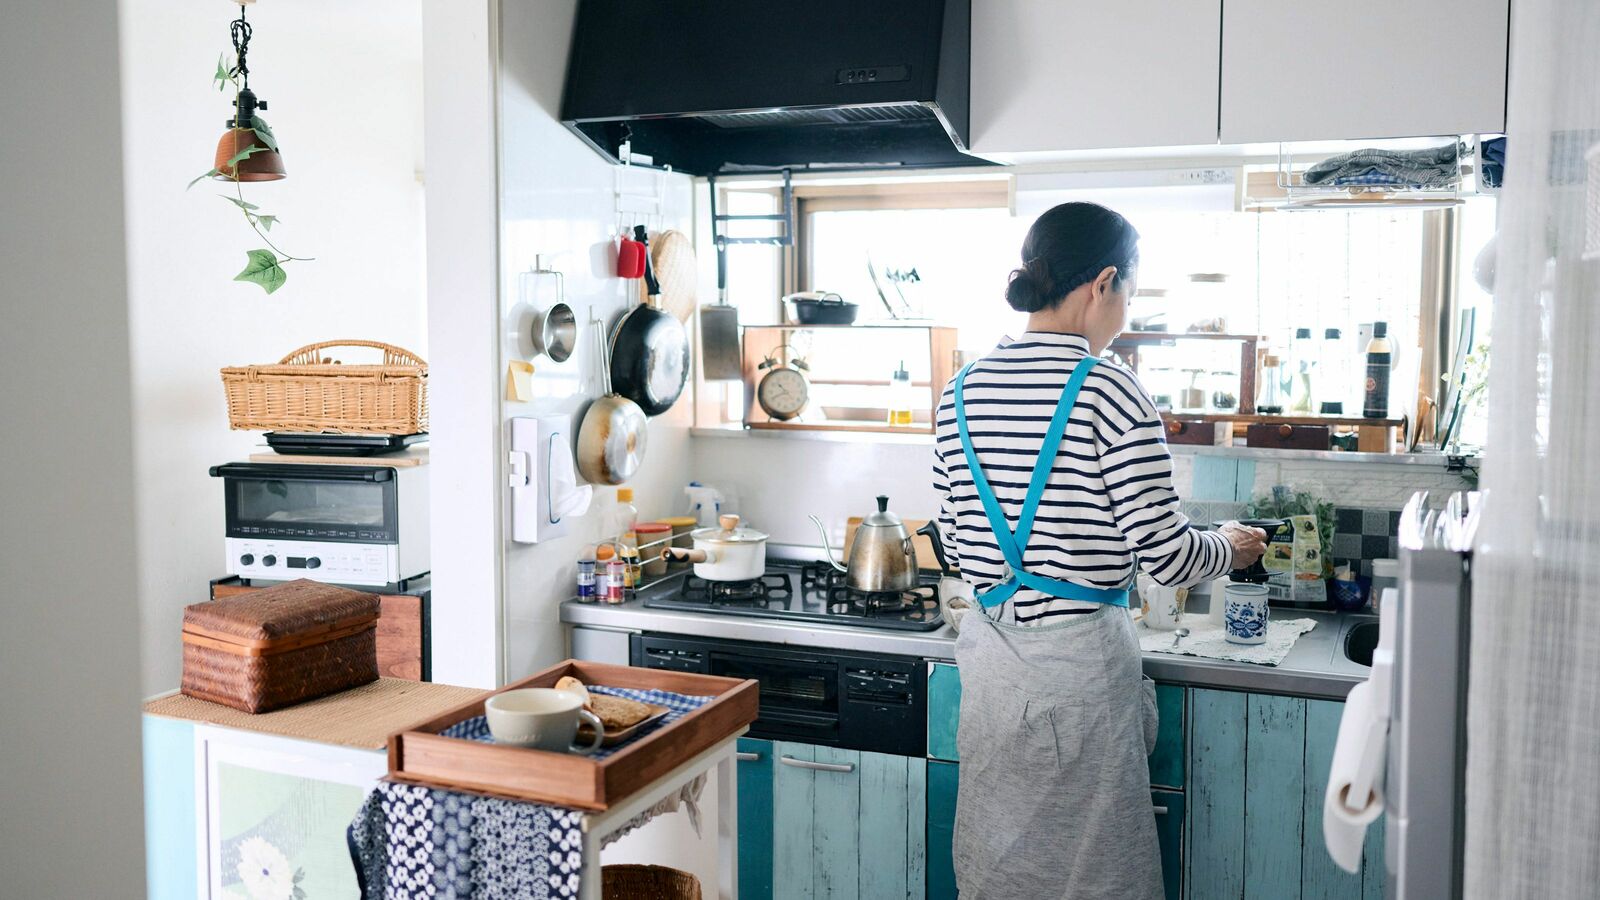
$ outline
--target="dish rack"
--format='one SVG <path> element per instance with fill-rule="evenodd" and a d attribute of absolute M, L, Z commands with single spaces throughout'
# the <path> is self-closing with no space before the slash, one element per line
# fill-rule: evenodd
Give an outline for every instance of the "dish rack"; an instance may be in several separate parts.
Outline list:
<path fill-rule="evenodd" d="M 1283 199 L 1279 209 L 1291 210 L 1342 208 L 1398 208 L 1429 209 L 1460 205 L 1464 194 L 1464 165 L 1477 158 L 1479 140 L 1476 136 L 1466 139 L 1449 136 L 1438 139 L 1454 148 L 1454 168 L 1457 174 L 1449 183 L 1438 185 L 1348 182 L 1344 183 L 1309 184 L 1304 181 L 1305 167 L 1296 168 L 1296 156 L 1287 144 L 1278 144 L 1276 180 Z"/>

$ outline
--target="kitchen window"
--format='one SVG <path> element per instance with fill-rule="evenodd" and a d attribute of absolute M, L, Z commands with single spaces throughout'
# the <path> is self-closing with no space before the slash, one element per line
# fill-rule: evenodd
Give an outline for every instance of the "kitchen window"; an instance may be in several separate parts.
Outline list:
<path fill-rule="evenodd" d="M 777 322 L 789 315 L 777 298 L 791 291 L 833 291 L 859 306 L 858 323 L 917 317 L 956 327 L 961 358 L 977 356 L 1025 327 L 1026 316 L 1004 306 L 1003 290 L 1027 229 L 1038 214 L 1059 202 L 1091 199 L 1127 214 L 1142 235 L 1138 288 L 1129 316 L 1181 333 L 1199 324 L 1264 336 L 1273 355 L 1301 353 L 1326 361 L 1327 395 L 1342 396 L 1352 415 L 1361 391 L 1362 326 L 1384 320 L 1396 349 L 1391 412 L 1415 417 L 1420 396 L 1434 397 L 1439 371 L 1449 368 L 1461 309 L 1477 310 L 1475 349 L 1486 342 L 1489 297 L 1470 277 L 1472 260 L 1494 230 L 1496 199 L 1471 195 L 1460 205 L 1442 209 L 1399 208 L 1239 211 L 1236 167 L 1226 177 L 1187 175 L 1153 187 L 1148 172 L 1133 184 L 1121 173 L 1042 176 L 1023 173 L 956 180 L 901 180 L 868 184 L 796 185 L 796 239 L 793 248 L 739 247 L 730 253 L 730 277 L 745 323 Z M 812 393 L 830 417 L 869 418 L 883 405 L 891 375 L 903 359 L 915 380 L 928 378 L 926 340 L 911 332 L 875 332 L 871 345 L 796 334 L 818 383 Z M 1239 374 L 1238 348 L 1186 342 L 1150 358 L 1162 373 L 1143 372 L 1147 384 L 1200 378 L 1208 383 Z M 778 210 L 775 191 L 728 190 L 724 197 L 764 197 L 760 211 Z M 736 384 L 725 407 L 726 421 L 738 421 L 744 409 Z M 737 283 L 744 278 L 762 281 L 760 291 L 746 291 Z M 1467 439 L 1481 435 L 1481 422 L 1468 418 Z M 1311 347 L 1294 339 L 1298 328 L 1311 330 Z"/>

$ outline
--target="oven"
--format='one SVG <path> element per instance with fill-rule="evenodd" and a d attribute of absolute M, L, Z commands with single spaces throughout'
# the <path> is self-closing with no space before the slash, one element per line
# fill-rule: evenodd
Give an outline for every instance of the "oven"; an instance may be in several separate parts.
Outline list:
<path fill-rule="evenodd" d="M 302 578 L 349 585 L 385 586 L 429 572 L 428 484 L 426 466 L 346 465 L 275 463 L 231 463 L 210 468 L 210 474 L 223 480 L 225 491 L 225 540 L 227 573 L 245 578 L 280 579 Z"/>
<path fill-rule="evenodd" d="M 926 755 L 926 681 L 924 661 L 917 657 L 865 654 L 646 632 L 630 636 L 630 663 L 635 666 L 756 680 L 759 684 L 759 713 L 749 732 L 750 737 L 792 741 L 916 757 Z"/>

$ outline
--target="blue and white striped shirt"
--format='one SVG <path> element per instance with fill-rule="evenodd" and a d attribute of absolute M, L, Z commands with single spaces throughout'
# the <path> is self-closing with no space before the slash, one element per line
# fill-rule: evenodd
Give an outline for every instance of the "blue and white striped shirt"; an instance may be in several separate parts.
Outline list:
<path fill-rule="evenodd" d="M 1219 577 L 1231 568 L 1232 549 L 1224 535 L 1194 528 L 1179 510 L 1162 422 L 1148 395 L 1130 370 L 1104 360 L 1087 377 L 1072 413 L 1023 558 L 1028 572 L 1098 588 L 1119 588 L 1131 585 L 1135 563 L 1162 585 L 1187 585 Z M 978 459 L 1010 526 L 1014 529 L 1047 426 L 1073 367 L 1090 352 L 1083 336 L 1030 331 L 998 347 L 974 365 L 963 385 L 969 431 Z M 945 548 L 980 594 L 1005 579 L 1004 560 L 978 497 L 959 441 L 951 385 L 946 388 L 937 416 L 934 484 L 941 497 L 940 530 Z M 1021 624 L 1042 624 L 1061 614 L 1097 608 L 1095 604 L 1058 598 L 1023 589 L 1004 605 L 1001 618 Z"/>

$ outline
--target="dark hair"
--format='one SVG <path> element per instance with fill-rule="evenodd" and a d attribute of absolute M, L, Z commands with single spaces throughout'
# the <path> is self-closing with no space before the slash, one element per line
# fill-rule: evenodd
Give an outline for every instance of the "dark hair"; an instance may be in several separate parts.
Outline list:
<path fill-rule="evenodd" d="M 1073 290 L 1094 280 L 1106 266 L 1115 266 L 1118 270 L 1113 284 L 1119 284 L 1129 277 L 1138 260 L 1138 233 L 1122 215 L 1098 204 L 1083 202 L 1071 202 L 1055 206 L 1040 216 L 1029 229 L 1022 248 L 1023 267 L 1011 271 L 1006 291 L 1006 300 L 1015 310 L 1033 312 L 1056 306 Z"/>

